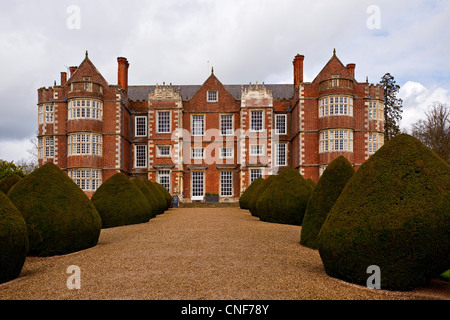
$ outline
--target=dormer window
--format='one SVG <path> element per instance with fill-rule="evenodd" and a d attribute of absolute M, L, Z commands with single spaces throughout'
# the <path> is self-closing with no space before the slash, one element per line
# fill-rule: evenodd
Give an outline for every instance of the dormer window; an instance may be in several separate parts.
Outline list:
<path fill-rule="evenodd" d="M 338 80 L 339 76 L 337 75 L 333 75 L 332 77 L 331 86 L 334 87 L 338 87 L 339 85 L 339 78 Z"/>
<path fill-rule="evenodd" d="M 218 102 L 218 91 L 207 91 L 207 102 Z"/>

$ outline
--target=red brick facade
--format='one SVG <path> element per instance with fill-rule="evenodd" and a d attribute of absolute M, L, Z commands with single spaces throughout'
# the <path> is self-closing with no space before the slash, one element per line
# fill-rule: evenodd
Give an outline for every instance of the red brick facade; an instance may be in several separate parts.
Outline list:
<path fill-rule="evenodd" d="M 91 62 L 87 54 L 80 67 L 71 67 L 69 78 L 65 72 L 61 72 L 61 84 L 38 89 L 39 127 L 39 165 L 51 161 L 65 171 L 88 195 L 92 195 L 101 183 L 117 172 L 122 172 L 133 178 L 146 177 L 162 184 L 183 201 L 204 200 L 206 194 L 218 194 L 220 201 L 235 201 L 255 178 L 276 173 L 281 166 L 292 166 L 307 178 L 317 181 L 329 162 L 343 154 L 357 168 L 383 144 L 383 90 L 380 86 L 355 81 L 355 64 L 343 65 L 335 54 L 312 82 L 303 82 L 303 56 L 297 55 L 294 59 L 294 84 L 268 85 L 264 84 L 234 85 L 223 85 L 213 73 L 202 85 L 184 85 L 128 86 L 128 64 L 127 58 L 118 58 L 118 85 L 109 84 Z"/>

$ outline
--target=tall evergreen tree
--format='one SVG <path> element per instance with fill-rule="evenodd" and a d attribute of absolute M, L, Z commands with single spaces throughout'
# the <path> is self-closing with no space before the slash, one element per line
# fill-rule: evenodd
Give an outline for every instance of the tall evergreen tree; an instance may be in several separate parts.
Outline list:
<path fill-rule="evenodd" d="M 381 79 L 380 83 L 384 89 L 384 116 L 385 118 L 384 125 L 385 143 L 400 133 L 399 121 L 403 118 L 401 115 L 403 111 L 402 109 L 403 105 L 402 106 L 403 101 L 397 97 L 400 87 L 396 82 L 394 78 L 390 73 L 386 73 Z"/>

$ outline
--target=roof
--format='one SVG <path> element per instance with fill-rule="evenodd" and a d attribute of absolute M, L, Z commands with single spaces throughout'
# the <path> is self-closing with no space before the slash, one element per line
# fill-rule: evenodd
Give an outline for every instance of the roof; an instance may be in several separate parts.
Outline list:
<path fill-rule="evenodd" d="M 266 88 L 271 91 L 274 99 L 291 99 L 294 95 L 294 88 L 293 84 L 265 84 Z M 156 87 L 155 85 L 149 85 L 147 86 L 143 85 L 141 86 L 128 86 L 128 95 L 129 99 L 133 101 L 144 100 L 148 100 L 149 91 L 153 91 Z M 173 87 L 177 88 L 179 87 L 181 92 L 182 100 L 186 101 L 191 99 L 194 94 L 201 88 L 201 85 L 173 85 Z M 245 88 L 250 85 L 223 85 L 236 100 L 241 100 L 241 87 Z"/>

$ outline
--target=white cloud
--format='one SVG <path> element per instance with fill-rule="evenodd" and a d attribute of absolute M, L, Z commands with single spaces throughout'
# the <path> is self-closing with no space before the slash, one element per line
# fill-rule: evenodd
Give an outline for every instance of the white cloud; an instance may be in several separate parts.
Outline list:
<path fill-rule="evenodd" d="M 411 125 L 421 119 L 425 119 L 425 113 L 434 102 L 440 102 L 450 105 L 450 94 L 449 90 L 440 87 L 430 88 L 425 87 L 424 85 L 418 82 L 408 81 L 401 88 L 398 95 L 403 101 L 403 111 L 401 124 L 401 128 L 408 131 L 411 129 Z"/>
<path fill-rule="evenodd" d="M 14 161 L 16 164 L 20 160 L 24 160 L 28 161 L 32 159 L 32 156 L 29 151 L 33 150 L 33 145 L 30 140 L 32 137 L 18 140 L 10 140 L 0 141 L 0 159 L 8 161 Z"/>

